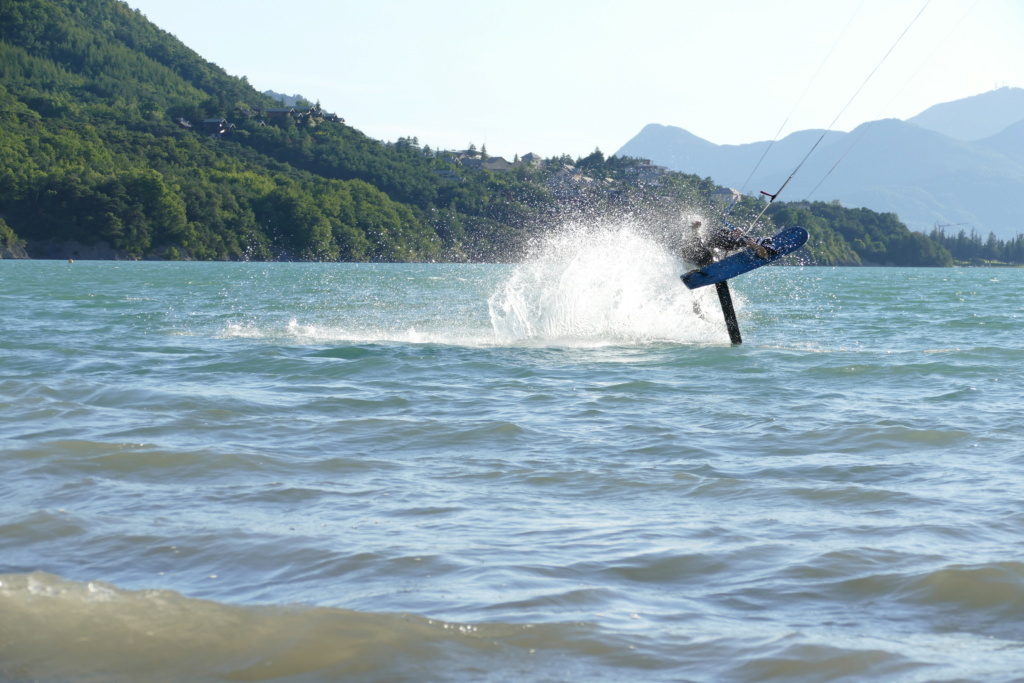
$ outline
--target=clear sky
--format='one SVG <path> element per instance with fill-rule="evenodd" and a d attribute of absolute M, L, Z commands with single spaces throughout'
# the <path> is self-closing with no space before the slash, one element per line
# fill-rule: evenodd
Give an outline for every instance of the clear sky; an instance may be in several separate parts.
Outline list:
<path fill-rule="evenodd" d="M 413 137 L 435 148 L 465 148 L 471 142 L 497 156 L 525 154 L 585 156 L 597 148 L 611 155 L 649 123 L 678 126 L 719 145 L 769 140 L 805 128 L 827 128 L 844 112 L 832 129 L 846 131 L 867 120 L 910 117 L 935 104 L 978 94 L 1003 86 L 1024 87 L 1024 0 L 344 0 L 128 0 L 128 4 L 230 74 L 247 77 L 257 89 L 303 95 L 345 118 L 348 124 L 379 140 Z M 883 63 L 884 56 L 924 7 L 924 11 Z"/>

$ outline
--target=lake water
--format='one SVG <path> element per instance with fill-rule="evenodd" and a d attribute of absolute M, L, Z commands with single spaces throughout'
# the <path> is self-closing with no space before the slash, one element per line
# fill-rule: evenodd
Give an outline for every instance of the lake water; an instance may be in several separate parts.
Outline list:
<path fill-rule="evenodd" d="M 151 681 L 1024 681 L 1024 270 L 765 268 L 732 281 L 745 344 L 730 346 L 712 289 L 690 293 L 677 279 L 683 267 L 671 254 L 630 231 L 568 237 L 521 265 L 0 262 L 0 681 Z"/>

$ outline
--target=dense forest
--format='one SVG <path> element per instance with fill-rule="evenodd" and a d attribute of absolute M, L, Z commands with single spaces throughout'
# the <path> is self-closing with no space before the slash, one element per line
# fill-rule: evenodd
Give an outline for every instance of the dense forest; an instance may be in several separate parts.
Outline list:
<path fill-rule="evenodd" d="M 946 235 L 945 226 L 936 226 L 930 234 L 932 240 L 942 245 L 951 253 L 954 260 L 958 265 L 984 266 L 989 265 L 1017 265 L 1024 264 L 1024 235 L 1019 234 L 1012 240 L 1000 240 L 991 231 L 985 240 L 973 227 L 969 233 L 961 228 L 956 234 Z"/>
<path fill-rule="evenodd" d="M 103 244 L 116 258 L 395 261 L 515 260 L 532 238 L 569 217 L 629 215 L 672 233 L 687 211 L 719 216 L 725 208 L 711 179 L 665 171 L 644 160 L 604 156 L 599 150 L 585 157 L 490 159 L 485 150 L 435 151 L 411 137 L 389 142 L 375 141 L 310 101 L 290 107 L 207 61 L 119 0 L 4 0 L 0 5 L 0 253 L 12 254 L 25 247 L 32 257 L 53 257 Z M 766 213 L 760 233 L 799 223 L 812 234 L 803 259 L 822 265 L 951 266 L 959 245 L 937 232 L 927 236 L 909 231 L 895 215 L 842 207 L 836 203 L 774 203 Z M 728 220 L 741 225 L 760 214 L 764 200 L 746 196 L 731 208 Z M 1003 247 L 997 260 L 1021 259 L 1020 252 Z"/>

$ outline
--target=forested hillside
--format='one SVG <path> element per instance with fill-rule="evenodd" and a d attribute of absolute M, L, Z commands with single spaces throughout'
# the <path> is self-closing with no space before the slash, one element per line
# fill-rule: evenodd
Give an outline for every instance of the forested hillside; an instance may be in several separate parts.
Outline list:
<path fill-rule="evenodd" d="M 808 229 L 812 240 L 816 240 L 820 252 L 841 254 L 840 262 L 849 263 L 846 257 L 852 250 L 855 264 L 862 265 L 909 266 L 953 266 L 953 259 L 945 247 L 922 233 L 910 231 L 892 212 L 882 214 L 863 208 L 847 209 L 836 202 L 822 202 L 786 204 L 780 203 L 772 206 L 769 213 L 777 225 L 799 225 Z"/>
<path fill-rule="evenodd" d="M 196 258 L 318 258 L 384 259 L 433 258 L 442 250 L 435 234 L 408 205 L 391 200 L 385 191 L 352 177 L 323 177 L 272 157 L 284 147 L 305 150 L 321 137 L 322 147 L 347 148 L 356 156 L 360 145 L 374 146 L 383 158 L 388 150 L 342 125 L 317 131 L 258 126 L 255 113 L 277 104 L 239 79 L 230 77 L 117 0 L 6 0 L 0 7 L 0 212 L 21 239 L 51 242 L 74 240 L 87 244 L 101 240 L 132 257 L 153 253 L 188 254 Z M 207 134 L 203 121 L 210 118 L 238 121 L 226 134 Z"/>
<path fill-rule="evenodd" d="M 370 139 L 318 105 L 288 108 L 207 61 L 119 0 L 4 0 L 0 5 L 0 255 L 26 245 L 34 257 L 59 256 L 76 244 L 82 251 L 99 244 L 117 258 L 272 259 L 386 261 L 515 259 L 531 238 L 568 215 L 627 213 L 671 229 L 685 208 L 713 208 L 714 183 L 695 175 L 667 172 L 639 159 L 605 156 L 598 151 L 584 158 L 493 160 L 481 149 L 456 154 L 422 147 L 414 137 L 387 143 Z M 920 265 L 948 265 L 949 252 L 929 238 L 910 233 L 893 217 L 834 205 L 786 207 L 780 203 L 769 214 L 778 223 L 805 223 L 813 235 L 807 252 L 820 264 L 853 265 L 863 262 Z M 764 204 L 747 197 L 734 209 L 733 222 L 754 217 Z"/>

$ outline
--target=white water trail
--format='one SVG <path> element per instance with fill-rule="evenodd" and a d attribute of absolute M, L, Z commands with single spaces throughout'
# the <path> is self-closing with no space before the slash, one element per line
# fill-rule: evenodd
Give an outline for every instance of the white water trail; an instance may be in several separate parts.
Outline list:
<path fill-rule="evenodd" d="M 489 299 L 488 306 L 497 344 L 515 344 L 582 346 L 631 345 L 655 343 L 717 343 L 729 341 L 712 288 L 689 291 L 678 278 L 689 267 L 665 244 L 651 236 L 640 226 L 627 221 L 567 224 L 544 239 L 534 251 L 534 255 L 515 268 L 507 281 Z"/>

